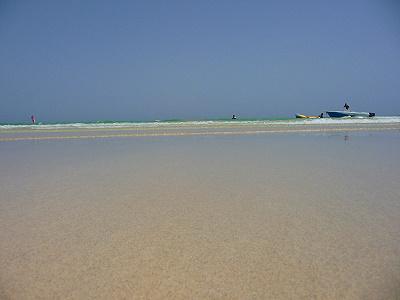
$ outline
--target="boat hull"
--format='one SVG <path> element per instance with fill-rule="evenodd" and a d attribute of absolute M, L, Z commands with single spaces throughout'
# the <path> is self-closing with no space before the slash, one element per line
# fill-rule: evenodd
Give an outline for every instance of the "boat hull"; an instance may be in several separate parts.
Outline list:
<path fill-rule="evenodd" d="M 358 112 L 340 111 L 328 111 L 325 113 L 327 113 L 329 117 L 334 118 L 353 117 L 371 117 L 375 116 L 375 113 L 362 112 Z"/>

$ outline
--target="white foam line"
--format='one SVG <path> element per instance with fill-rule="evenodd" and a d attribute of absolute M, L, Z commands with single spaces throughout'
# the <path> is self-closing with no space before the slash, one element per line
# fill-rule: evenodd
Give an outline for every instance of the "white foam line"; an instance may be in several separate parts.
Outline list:
<path fill-rule="evenodd" d="M 60 124 L 16 125 L 0 125 L 0 130 L 4 131 L 11 130 L 35 130 L 86 129 L 108 129 L 141 128 L 153 128 L 184 127 L 182 128 L 193 126 L 201 127 L 216 126 L 237 126 L 260 125 L 295 125 L 328 124 L 400 124 L 400 116 L 389 116 L 387 117 L 361 118 L 337 119 L 328 118 L 316 119 L 302 119 L 280 120 L 274 120 L 232 121 L 228 120 L 224 121 L 219 120 L 213 121 L 188 121 L 166 122 L 157 122 L 135 123 L 131 122 L 99 123 L 80 123 Z"/>

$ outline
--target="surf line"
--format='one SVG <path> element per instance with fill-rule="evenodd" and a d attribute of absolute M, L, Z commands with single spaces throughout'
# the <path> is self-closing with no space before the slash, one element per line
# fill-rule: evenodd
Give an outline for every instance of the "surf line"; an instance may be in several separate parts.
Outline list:
<path fill-rule="evenodd" d="M 397 127 L 383 127 L 379 128 L 361 127 L 356 128 L 336 128 L 314 129 L 293 129 L 271 130 L 261 130 L 239 131 L 219 131 L 197 132 L 179 132 L 171 133 L 173 132 L 157 133 L 134 133 L 98 135 L 82 135 L 48 136 L 39 136 L 17 137 L 0 138 L 0 142 L 31 141 L 56 140 L 85 139 L 96 139 L 134 137 L 146 137 L 191 136 L 221 135 L 247 135 L 256 134 L 279 133 L 297 133 L 310 132 L 314 133 L 337 132 L 360 131 L 373 131 L 396 130 L 400 129 Z"/>
<path fill-rule="evenodd" d="M 232 128 L 239 128 L 260 126 L 265 124 L 222 124 L 218 125 L 210 124 L 202 124 L 197 127 L 193 127 L 193 125 L 166 126 L 152 127 L 113 127 L 114 128 L 108 127 L 90 128 L 84 127 L 72 129 L 54 129 L 50 128 L 30 129 L 6 129 L 10 131 L 6 131 L 0 132 L 5 134 L 22 133 L 62 133 L 85 132 L 115 131 L 151 131 L 174 130 L 180 129 L 189 130 L 193 130 L 206 128 L 207 129 Z M 265 126 L 280 126 L 283 124 L 268 124 Z M 301 126 L 305 124 L 294 124 Z M 282 125 L 285 126 L 286 124 Z"/>
<path fill-rule="evenodd" d="M 229 124 L 199 124 L 198 126 L 194 126 L 191 124 L 179 124 L 181 125 L 168 124 L 161 126 L 152 127 L 144 126 L 108 127 L 88 128 L 90 127 L 68 128 L 51 128 L 11 129 L 0 130 L 0 134 L 4 134 L 33 133 L 66 133 L 85 132 L 89 132 L 132 131 L 161 131 L 180 130 L 178 129 L 187 130 L 212 129 L 239 128 L 243 129 L 248 128 L 270 128 L 267 130 L 272 130 L 277 127 L 296 126 L 344 126 L 391 126 L 400 124 L 395 122 L 379 123 L 370 123 L 366 124 L 360 123 L 343 123 L 341 124 L 337 123 L 315 124 L 298 123 L 286 124 L 276 123 L 267 124 L 262 121 L 257 121 L 257 123 Z"/>

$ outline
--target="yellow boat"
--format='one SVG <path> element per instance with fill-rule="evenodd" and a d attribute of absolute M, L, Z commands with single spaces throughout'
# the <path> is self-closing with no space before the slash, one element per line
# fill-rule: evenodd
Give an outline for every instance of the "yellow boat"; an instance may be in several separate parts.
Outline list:
<path fill-rule="evenodd" d="M 321 116 L 308 116 L 300 114 L 296 114 L 296 118 L 309 119 L 314 119 L 321 118 Z"/>

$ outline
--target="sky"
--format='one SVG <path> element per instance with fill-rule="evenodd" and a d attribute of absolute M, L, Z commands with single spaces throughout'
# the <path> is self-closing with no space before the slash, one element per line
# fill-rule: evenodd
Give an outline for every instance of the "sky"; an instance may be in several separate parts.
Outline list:
<path fill-rule="evenodd" d="M 400 115 L 400 2 L 395 0 L 281 1 L 190 0 L 148 1 L 56 1 L 0 0 L 0 123 L 27 122 L 33 113 L 40 122 L 70 121 L 184 119 L 229 118 L 233 113 L 243 118 L 290 117 L 296 113 L 315 114 L 328 110 L 340 110 L 346 100 L 354 111 L 375 112 L 379 115 Z"/>

